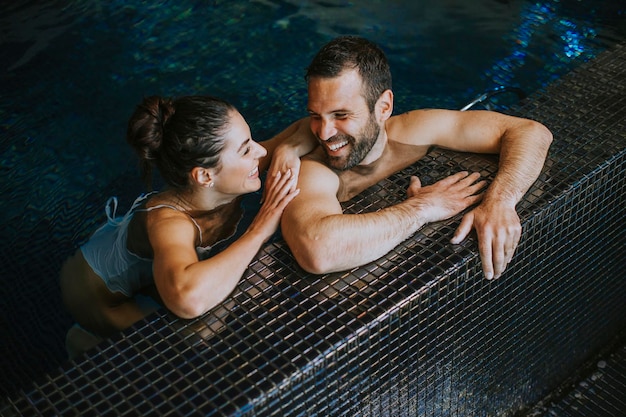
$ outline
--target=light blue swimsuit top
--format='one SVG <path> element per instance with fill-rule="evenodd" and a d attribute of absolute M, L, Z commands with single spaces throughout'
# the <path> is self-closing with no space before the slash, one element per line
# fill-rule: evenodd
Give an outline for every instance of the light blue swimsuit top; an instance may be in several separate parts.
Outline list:
<path fill-rule="evenodd" d="M 160 208 L 179 209 L 168 205 L 158 205 L 144 209 L 137 208 L 150 194 L 139 196 L 126 214 L 122 217 L 116 217 L 116 213 L 118 202 L 116 197 L 112 197 L 107 201 L 105 209 L 108 221 L 98 229 L 80 249 L 86 261 L 97 275 L 101 277 L 111 292 L 120 292 L 129 297 L 133 296 L 140 289 L 153 284 L 152 259 L 140 257 L 127 249 L 128 226 L 135 212 L 140 211 L 149 211 Z M 211 248 L 197 246 L 196 250 L 199 260 L 208 259 Z M 200 236 L 200 242 L 202 242 L 202 232 L 200 227 L 193 218 L 189 217 L 198 229 Z"/>

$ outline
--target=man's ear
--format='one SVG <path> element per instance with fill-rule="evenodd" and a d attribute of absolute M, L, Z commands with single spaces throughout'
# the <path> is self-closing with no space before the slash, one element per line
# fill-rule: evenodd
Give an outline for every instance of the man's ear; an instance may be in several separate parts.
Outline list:
<path fill-rule="evenodd" d="M 387 120 L 392 115 L 393 111 L 393 93 L 390 89 L 386 89 L 381 95 L 378 100 L 376 104 L 377 111 L 379 112 L 380 121 L 383 122 Z"/>
<path fill-rule="evenodd" d="M 212 187 L 213 185 L 212 174 L 209 169 L 201 167 L 194 167 L 190 173 L 192 180 L 199 185 L 203 187 Z"/>

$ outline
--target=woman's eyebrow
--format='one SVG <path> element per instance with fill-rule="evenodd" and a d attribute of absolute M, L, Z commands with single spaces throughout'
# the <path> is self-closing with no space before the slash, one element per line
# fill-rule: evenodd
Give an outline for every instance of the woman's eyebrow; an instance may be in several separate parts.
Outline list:
<path fill-rule="evenodd" d="M 237 151 L 238 152 L 242 151 L 243 147 L 244 149 L 250 141 L 251 139 L 249 138 L 245 140 L 239 147 Z"/>

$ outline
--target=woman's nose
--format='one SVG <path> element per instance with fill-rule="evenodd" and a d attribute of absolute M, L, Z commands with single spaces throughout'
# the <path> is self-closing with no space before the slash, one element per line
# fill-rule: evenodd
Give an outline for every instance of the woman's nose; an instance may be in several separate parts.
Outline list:
<path fill-rule="evenodd" d="M 261 145 L 255 142 L 257 158 L 262 158 L 266 156 L 267 154 L 267 150 Z"/>

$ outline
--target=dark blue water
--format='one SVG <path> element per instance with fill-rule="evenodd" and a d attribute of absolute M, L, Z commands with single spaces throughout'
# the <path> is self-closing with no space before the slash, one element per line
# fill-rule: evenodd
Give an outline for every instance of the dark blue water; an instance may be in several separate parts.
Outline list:
<path fill-rule="evenodd" d="M 27 386 L 28 382 L 55 368 L 65 360 L 64 335 L 72 321 L 62 309 L 57 281 L 60 264 L 104 217 L 103 206 L 109 195 L 119 195 L 123 207 L 142 190 L 133 155 L 124 140 L 126 120 L 142 97 L 149 95 L 213 94 L 233 102 L 246 117 L 257 140 L 264 140 L 305 114 L 306 92 L 303 76 L 306 65 L 320 46 L 338 34 L 359 34 L 379 43 L 388 54 L 393 71 L 396 113 L 419 107 L 458 108 L 485 90 L 504 85 L 518 87 L 530 94 L 626 38 L 625 1 L 605 0 L 593 1 L 453 0 L 430 2 L 424 0 L 344 1 L 239 1 L 65 1 L 14 2 L 0 5 L 0 267 L 0 334 L 0 394 L 8 394 Z"/>

